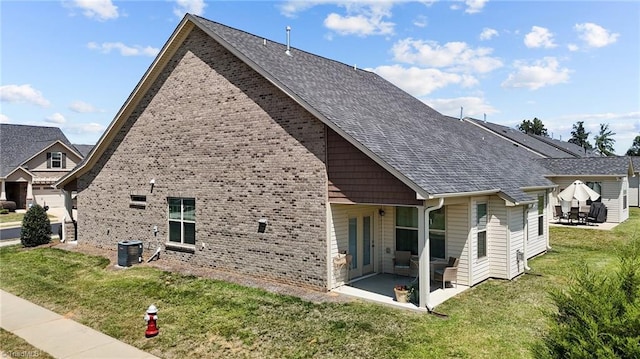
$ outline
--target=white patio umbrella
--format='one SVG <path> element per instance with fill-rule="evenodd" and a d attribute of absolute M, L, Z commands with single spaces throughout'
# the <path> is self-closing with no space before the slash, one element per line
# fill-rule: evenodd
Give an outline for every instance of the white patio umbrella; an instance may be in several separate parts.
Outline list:
<path fill-rule="evenodd" d="M 570 185 L 558 194 L 558 197 L 563 201 L 571 201 L 574 199 L 580 201 L 585 201 L 589 199 L 593 201 L 597 200 L 601 195 L 590 188 L 580 180 L 576 180 Z"/>

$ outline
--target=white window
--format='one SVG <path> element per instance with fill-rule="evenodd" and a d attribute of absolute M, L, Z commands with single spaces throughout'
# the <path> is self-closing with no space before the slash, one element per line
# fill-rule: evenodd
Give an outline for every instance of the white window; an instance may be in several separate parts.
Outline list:
<path fill-rule="evenodd" d="M 195 245 L 195 198 L 168 198 L 169 220 L 169 241 L 175 243 Z"/>
<path fill-rule="evenodd" d="M 66 168 L 66 154 L 61 152 L 48 152 L 47 155 L 47 168 Z"/>
<path fill-rule="evenodd" d="M 476 208 L 477 210 L 476 226 L 477 230 L 477 256 L 479 259 L 487 256 L 487 203 L 478 203 Z"/>
<path fill-rule="evenodd" d="M 445 258 L 446 254 L 446 226 L 445 207 L 429 212 L 429 235 L 430 253 L 430 257 L 441 258 Z"/>
<path fill-rule="evenodd" d="M 538 195 L 538 235 L 540 236 L 544 235 L 544 215 L 545 201 L 545 197 L 544 195 L 540 195 L 539 197 Z"/>

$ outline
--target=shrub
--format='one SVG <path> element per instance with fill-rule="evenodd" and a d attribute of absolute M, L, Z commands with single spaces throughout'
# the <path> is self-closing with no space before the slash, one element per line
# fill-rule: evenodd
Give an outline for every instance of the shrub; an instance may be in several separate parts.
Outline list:
<path fill-rule="evenodd" d="M 26 247 L 31 247 L 49 243 L 51 238 L 51 228 L 50 221 L 44 208 L 36 204 L 31 207 L 26 213 L 22 221 L 21 238 L 21 243 Z"/>
<path fill-rule="evenodd" d="M 10 212 L 15 212 L 15 211 L 17 207 L 15 202 L 11 201 L 0 201 L 0 209 L 6 209 Z"/>
<path fill-rule="evenodd" d="M 550 296 L 558 309 L 557 313 L 550 314 L 551 322 L 550 330 L 543 338 L 543 343 L 533 349 L 537 358 L 640 358 L 640 241 L 636 237 L 621 251 L 618 269 L 616 274 L 594 273 L 586 266 L 581 267 L 577 274 L 565 291 L 553 291 Z"/>

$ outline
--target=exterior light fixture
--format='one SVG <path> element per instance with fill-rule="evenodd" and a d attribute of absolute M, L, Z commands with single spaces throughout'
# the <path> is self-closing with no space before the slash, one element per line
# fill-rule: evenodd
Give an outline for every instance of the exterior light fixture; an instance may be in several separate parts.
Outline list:
<path fill-rule="evenodd" d="M 266 229 L 267 223 L 267 219 L 263 218 L 260 218 L 258 222 L 258 233 L 264 233 Z"/>

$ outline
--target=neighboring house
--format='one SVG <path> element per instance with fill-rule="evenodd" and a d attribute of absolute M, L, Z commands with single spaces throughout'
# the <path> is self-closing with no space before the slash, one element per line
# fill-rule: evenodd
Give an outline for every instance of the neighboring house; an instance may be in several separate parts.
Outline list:
<path fill-rule="evenodd" d="M 554 205 L 558 204 L 557 194 L 569 184 L 579 179 L 586 183 L 603 195 L 601 201 L 607 206 L 609 213 L 606 222 L 619 223 L 629 218 L 627 206 L 638 206 L 638 177 L 629 172 L 629 157 L 607 157 L 612 159 L 605 159 L 596 155 L 592 151 L 588 151 L 575 144 L 537 135 L 525 134 L 518 130 L 501 125 L 469 118 L 465 118 L 465 120 L 497 135 L 517 146 L 521 146 L 541 157 L 550 159 L 542 162 L 552 171 L 547 177 L 559 186 L 554 192 L 552 201 Z M 638 166 L 634 164 L 634 168 L 638 172 Z"/>
<path fill-rule="evenodd" d="M 514 128 L 485 121 L 481 121 L 473 118 L 464 118 L 464 120 L 474 124 L 479 127 L 496 134 L 508 141 L 516 145 L 521 146 L 542 157 L 547 158 L 571 158 L 594 157 L 593 151 L 586 150 L 579 146 L 572 143 L 566 142 L 548 137 L 524 133 Z"/>
<path fill-rule="evenodd" d="M 64 199 L 61 191 L 52 185 L 65 175 L 81 161 L 83 156 L 68 140 L 59 128 L 8 124 L 0 124 L 0 200 L 14 201 L 18 209 L 26 209 L 33 203 L 51 207 L 64 207 Z"/>
<path fill-rule="evenodd" d="M 430 261 L 434 258 L 459 257 L 457 284 L 470 287 L 489 278 L 511 279 L 525 272 L 526 260 L 548 250 L 549 196 L 555 185 L 543 176 L 549 172 L 530 151 L 516 147 L 490 133 L 479 133 L 473 124 L 445 117 L 377 75 L 192 15 L 185 16 L 88 157 L 56 185 L 67 193 L 78 190 L 78 239 L 115 251 L 120 240 L 142 240 L 149 254 L 161 246 L 164 254 L 194 266 L 216 268 L 322 290 L 332 290 L 355 278 L 377 273 L 393 273 L 394 251 L 405 250 L 415 253 L 420 273 L 420 306 L 433 308 L 429 295 Z M 352 255 L 351 266 L 339 265 L 343 252 Z"/>
<path fill-rule="evenodd" d="M 640 206 L 640 156 L 630 156 L 633 165 L 634 173 L 633 177 L 629 177 L 629 206 L 638 207 Z"/>
<path fill-rule="evenodd" d="M 596 157 L 565 159 L 543 159 L 539 160 L 553 173 L 547 177 L 559 186 L 554 192 L 553 205 L 558 205 L 557 194 L 576 180 L 580 180 L 589 186 L 601 195 L 600 201 L 607 207 L 607 222 L 620 223 L 628 219 L 630 202 L 629 197 L 629 180 L 634 175 L 634 167 L 630 157 L 616 156 L 609 157 Z"/>

